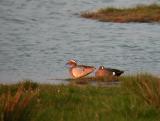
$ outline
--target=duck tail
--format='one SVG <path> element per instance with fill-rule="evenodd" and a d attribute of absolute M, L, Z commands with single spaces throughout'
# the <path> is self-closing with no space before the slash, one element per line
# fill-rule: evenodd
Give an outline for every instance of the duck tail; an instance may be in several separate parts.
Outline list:
<path fill-rule="evenodd" d="M 117 74 L 117 76 L 119 76 L 125 72 L 123 71 L 118 71 Z"/>

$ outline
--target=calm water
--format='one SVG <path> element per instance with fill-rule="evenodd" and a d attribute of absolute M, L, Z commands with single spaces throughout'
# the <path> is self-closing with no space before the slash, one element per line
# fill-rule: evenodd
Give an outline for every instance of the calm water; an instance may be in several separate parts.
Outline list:
<path fill-rule="evenodd" d="M 92 10 L 106 6 L 122 6 L 126 7 L 133 6 L 139 3 L 150 4 L 148 3 L 158 2 L 158 0 L 136 0 L 64 0 L 0 0 L 0 82 L 14 82 L 23 79 L 31 79 L 40 82 L 54 82 L 54 80 L 47 80 L 50 78 L 65 78 L 69 76 L 67 68 L 65 66 L 66 61 L 71 58 L 77 59 L 81 64 L 94 65 L 97 67 L 101 65 L 118 68 L 125 70 L 129 73 L 145 71 L 160 74 L 160 24 L 154 23 L 155 24 L 140 23 L 142 24 L 134 23 L 125 24 L 111 23 L 106 23 L 80 18 L 78 14 L 83 11 L 88 10 Z"/>

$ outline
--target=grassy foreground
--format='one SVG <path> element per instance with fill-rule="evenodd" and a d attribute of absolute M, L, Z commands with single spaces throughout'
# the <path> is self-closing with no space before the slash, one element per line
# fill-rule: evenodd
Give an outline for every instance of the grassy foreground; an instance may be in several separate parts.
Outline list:
<path fill-rule="evenodd" d="M 155 22 L 160 22 L 160 5 L 156 4 L 151 4 L 153 5 L 139 5 L 135 7 L 131 8 L 115 8 L 111 7 L 99 9 L 98 11 L 94 12 L 85 12 L 81 13 L 81 17 L 92 19 L 94 19 L 105 22 L 116 22 L 120 23 L 137 22 L 148 22 L 146 23 Z"/>
<path fill-rule="evenodd" d="M 8 85 L 0 84 L 0 121 L 160 121 L 160 80 L 159 78 L 149 74 L 139 74 L 135 75 L 124 76 L 120 78 L 121 81 L 120 86 L 103 87 L 86 85 L 78 86 L 74 84 L 64 85 L 38 84 L 33 82 L 27 81 L 23 83 Z"/>

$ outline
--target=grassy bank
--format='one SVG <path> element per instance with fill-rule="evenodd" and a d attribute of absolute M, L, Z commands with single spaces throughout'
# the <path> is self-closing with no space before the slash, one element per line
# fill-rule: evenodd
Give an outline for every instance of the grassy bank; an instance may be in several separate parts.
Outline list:
<path fill-rule="evenodd" d="M 63 85 L 39 84 L 27 81 L 28 82 L 9 85 L 0 84 L 0 111 L 1 121 L 159 121 L 160 117 L 160 80 L 159 78 L 149 74 L 140 74 L 138 75 L 134 75 L 124 76 L 120 78 L 121 81 L 120 86 L 102 87 L 86 85 L 81 86 L 73 84 Z"/>
<path fill-rule="evenodd" d="M 100 9 L 95 12 L 85 12 L 81 13 L 81 17 L 87 18 L 90 19 L 94 19 L 105 22 L 117 22 L 121 23 L 136 22 L 148 22 L 146 23 L 155 22 L 160 22 L 160 5 L 154 4 L 150 5 L 139 5 L 135 7 L 131 8 L 117 8 L 109 7 Z"/>

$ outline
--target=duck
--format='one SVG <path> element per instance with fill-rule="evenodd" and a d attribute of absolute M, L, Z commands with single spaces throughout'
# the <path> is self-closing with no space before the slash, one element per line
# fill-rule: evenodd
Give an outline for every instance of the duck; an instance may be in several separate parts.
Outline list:
<path fill-rule="evenodd" d="M 69 72 L 71 77 L 76 79 L 77 78 L 85 77 L 86 76 L 93 72 L 96 68 L 93 66 L 82 65 L 78 65 L 76 60 L 72 59 L 71 59 L 65 64 L 69 66 Z"/>
<path fill-rule="evenodd" d="M 95 71 L 95 76 L 98 77 L 107 77 L 111 79 L 116 79 L 117 80 L 120 75 L 124 73 L 124 71 L 118 69 L 110 68 L 105 68 L 104 66 L 100 66 L 96 72 Z"/>

